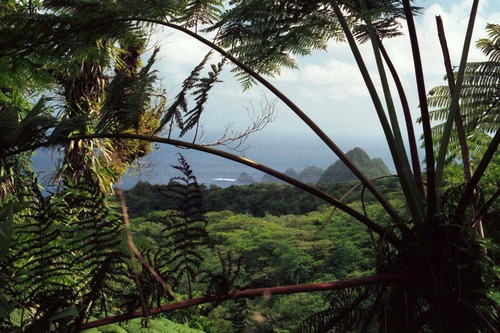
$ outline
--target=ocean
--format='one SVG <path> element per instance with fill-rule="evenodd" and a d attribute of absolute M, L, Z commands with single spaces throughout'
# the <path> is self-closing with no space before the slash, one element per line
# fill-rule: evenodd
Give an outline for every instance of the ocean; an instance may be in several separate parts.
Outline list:
<path fill-rule="evenodd" d="M 242 185 L 237 180 L 243 171 L 257 182 L 261 181 L 264 174 L 259 171 L 232 161 L 206 153 L 165 145 L 155 145 L 153 152 L 136 163 L 122 179 L 121 186 L 125 189 L 131 188 L 139 181 L 146 181 L 153 184 L 166 184 L 174 177 L 181 176 L 181 173 L 171 166 L 178 165 L 179 153 L 185 157 L 198 181 L 208 186 L 213 185 L 221 187 L 227 187 L 233 185 Z M 309 166 L 314 166 L 325 169 L 339 159 L 318 139 L 314 137 L 296 135 L 292 136 L 293 141 L 287 136 L 272 136 L 263 134 L 251 136 L 243 146 L 247 150 L 240 152 L 225 150 L 252 160 L 283 172 L 292 167 L 297 173 Z M 392 172 L 394 167 L 391 161 L 389 151 L 383 142 L 356 142 L 352 140 L 346 140 L 338 144 L 345 152 L 356 147 L 361 147 L 372 158 L 378 157 L 382 158 Z M 45 186 L 50 186 L 50 176 L 57 161 L 57 154 L 42 150 L 36 153 L 34 157 L 34 169 L 45 181 Z"/>

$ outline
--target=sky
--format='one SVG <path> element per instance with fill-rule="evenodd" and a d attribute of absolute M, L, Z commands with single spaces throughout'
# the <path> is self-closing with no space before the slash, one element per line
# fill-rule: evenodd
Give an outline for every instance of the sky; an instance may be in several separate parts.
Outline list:
<path fill-rule="evenodd" d="M 304 111 L 343 149 L 347 150 L 359 146 L 369 150 L 378 150 L 375 155 L 387 157 L 388 151 L 378 119 L 363 81 L 347 44 L 331 42 L 326 51 L 316 51 L 310 56 L 298 58 L 299 70 L 284 69 L 279 77 L 268 79 L 288 96 Z M 428 0 L 415 1 L 415 5 L 424 7 L 425 11 L 415 19 L 422 55 L 427 92 L 434 86 L 446 84 L 443 78 L 445 73 L 435 20 L 436 15 L 440 15 L 443 21 L 453 66 L 459 64 L 472 1 L 447 1 Z M 211 94 L 202 121 L 207 143 L 221 134 L 226 126 L 231 126 L 236 131 L 245 129 L 251 122 L 246 111 L 251 104 L 257 109 L 264 98 L 272 100 L 273 96 L 262 87 L 258 86 L 247 91 L 228 73 L 223 73 L 223 83 L 216 85 Z M 158 28 L 152 41 L 161 47 L 157 68 L 162 78 L 162 84 L 171 100 L 179 92 L 182 82 L 193 68 L 199 63 L 208 50 L 204 45 L 177 32 Z M 295 146 L 311 153 L 322 154 L 324 148 L 307 127 L 279 101 L 276 105 L 276 119 L 263 130 L 253 135 L 248 141 L 250 147 L 245 153 L 249 157 L 264 145 L 274 144 L 278 147 Z M 403 22 L 405 36 L 388 40 L 384 43 L 398 70 L 407 93 L 414 121 L 418 116 L 418 97 L 416 91 L 411 52 L 406 34 L 406 26 Z M 487 23 L 500 23 L 500 1 L 496 0 L 481 1 L 476 21 L 473 40 L 487 36 L 484 29 Z M 366 44 L 359 47 L 368 66 L 375 75 L 371 45 Z M 470 51 L 468 61 L 485 61 L 484 55 L 473 46 Z M 416 125 L 417 136 L 421 133 L 420 126 Z M 318 148 L 308 148 L 311 142 Z"/>

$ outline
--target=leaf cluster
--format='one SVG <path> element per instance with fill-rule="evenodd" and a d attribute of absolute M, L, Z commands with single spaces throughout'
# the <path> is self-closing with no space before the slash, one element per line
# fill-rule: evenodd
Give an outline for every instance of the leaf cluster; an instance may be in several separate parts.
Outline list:
<path fill-rule="evenodd" d="M 12 245 L 2 263 L 2 279 L 4 286 L 2 293 L 11 306 L 3 318 L 10 318 L 0 324 L 3 329 L 11 328 L 26 331 L 59 329 L 63 330 L 80 322 L 91 312 L 98 313 L 105 310 L 107 297 L 119 296 L 121 292 L 116 288 L 117 282 L 125 283 L 127 278 L 122 269 L 124 255 L 117 250 L 120 240 L 115 237 L 120 232 L 119 221 L 107 205 L 99 186 L 87 183 L 85 188 L 71 188 L 65 193 L 58 193 L 45 198 L 34 178 L 30 186 L 13 197 L 23 203 L 14 218 Z M 23 320 L 13 320 L 19 314 Z"/>

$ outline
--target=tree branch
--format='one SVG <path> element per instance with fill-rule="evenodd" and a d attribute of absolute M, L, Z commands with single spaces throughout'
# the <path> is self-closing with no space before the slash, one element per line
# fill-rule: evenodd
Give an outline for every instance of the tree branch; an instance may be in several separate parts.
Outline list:
<path fill-rule="evenodd" d="M 109 23 L 125 21 L 132 21 L 153 23 L 171 28 L 182 32 L 206 45 L 219 53 L 228 59 L 234 64 L 239 67 L 268 89 L 279 99 L 293 111 L 339 158 L 365 185 L 386 210 L 395 223 L 399 223 L 401 219 L 397 211 L 369 179 L 343 152 L 319 126 L 303 111 L 284 94 L 273 85 L 254 70 L 249 67 L 232 55 L 214 43 L 188 29 L 172 23 L 154 19 L 149 19 L 138 17 L 131 17 L 129 18 L 121 18 L 110 21 Z"/>
<path fill-rule="evenodd" d="M 129 133 L 106 133 L 104 134 L 93 134 L 72 136 L 60 139 L 57 144 L 71 141 L 75 141 L 87 139 L 104 139 L 108 138 L 127 139 L 132 139 L 167 144 L 186 148 L 204 152 L 230 160 L 250 167 L 273 176 L 309 193 L 340 209 L 365 225 L 386 240 L 396 248 L 400 249 L 402 245 L 400 240 L 391 232 L 381 226 L 358 211 L 323 192 L 298 180 L 259 163 L 243 157 L 220 150 L 188 142 L 160 137 Z M 49 142 L 42 142 L 0 155 L 0 157 L 4 157 L 14 155 L 22 152 L 50 146 Z"/>
<path fill-rule="evenodd" d="M 365 285 L 404 283 L 407 281 L 405 277 L 398 275 L 379 275 L 375 276 L 358 278 L 340 281 L 319 283 L 272 287 L 266 288 L 250 289 L 239 291 L 226 295 L 211 295 L 163 305 L 149 310 L 149 315 L 153 315 L 191 307 L 197 305 L 215 302 L 244 298 L 250 298 L 266 296 L 290 294 L 305 292 L 313 292 L 344 289 Z M 145 315 L 142 311 L 137 311 L 132 313 L 108 317 L 83 324 L 79 329 L 82 330 L 142 317 Z"/>

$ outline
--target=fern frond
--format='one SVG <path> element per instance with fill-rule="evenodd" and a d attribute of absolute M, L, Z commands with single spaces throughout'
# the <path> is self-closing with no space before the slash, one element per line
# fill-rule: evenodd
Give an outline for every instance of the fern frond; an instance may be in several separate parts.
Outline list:
<path fill-rule="evenodd" d="M 151 67 L 159 50 L 155 49 L 146 66 L 141 69 L 137 75 L 132 75 L 123 71 L 119 72 L 110 83 L 107 89 L 107 94 L 100 112 L 101 118 L 97 126 L 97 131 L 104 132 L 122 132 L 130 129 L 138 131 L 141 118 L 149 107 L 152 94 L 154 90 L 154 85 L 157 79 L 156 71 L 151 71 Z"/>
<path fill-rule="evenodd" d="M 126 285 L 128 281 L 127 275 L 124 270 L 125 254 L 117 249 L 121 242 L 118 236 L 121 232 L 121 223 L 116 213 L 110 209 L 100 186 L 88 175 L 82 175 L 85 180 L 81 179 L 74 184 L 67 182 L 64 200 L 67 207 L 67 213 L 72 219 L 65 231 L 65 236 L 67 240 L 67 250 L 74 254 L 71 258 L 71 264 L 73 268 L 85 273 L 80 276 L 78 284 L 75 288 L 79 295 L 84 295 L 79 303 L 83 304 L 81 318 L 85 318 L 87 314 L 85 311 L 97 308 L 101 311 L 106 311 L 106 304 L 103 295 L 121 295 L 118 285 Z"/>
<path fill-rule="evenodd" d="M 165 126 L 173 121 L 180 129 L 184 129 L 183 113 L 186 113 L 188 109 L 188 104 L 187 97 L 188 93 L 195 85 L 204 67 L 211 57 L 213 51 L 209 51 L 205 56 L 199 64 L 195 67 L 187 78 L 183 82 L 181 91 L 177 95 L 160 122 L 159 129 L 158 127 L 157 132 L 163 130 Z"/>
<path fill-rule="evenodd" d="M 181 136 L 185 135 L 189 130 L 198 125 L 201 116 L 204 110 L 205 105 L 208 99 L 208 94 L 216 82 L 220 82 L 218 78 L 222 70 L 225 60 L 225 58 L 216 65 L 211 64 L 211 70 L 208 74 L 208 77 L 202 78 L 198 80 L 200 81 L 193 86 L 198 89 L 191 94 L 195 96 L 196 106 L 192 109 L 186 113 L 187 118 L 184 122 L 184 125 L 180 135 Z"/>
<path fill-rule="evenodd" d="M 234 6 L 226 11 L 216 25 L 206 30 L 211 31 L 218 31 L 217 42 L 228 49 L 244 63 L 252 67 L 259 73 L 269 75 L 278 75 L 281 67 L 296 68 L 297 64 L 294 59 L 294 55 L 307 55 L 314 49 L 325 49 L 328 40 L 333 38 L 339 40 L 344 39 L 334 14 L 321 3 L 310 2 L 262 1 L 258 2 L 246 1 L 234 1 Z M 241 82 L 248 86 L 253 82 L 246 74 L 235 68 L 235 73 L 241 76 Z"/>
<path fill-rule="evenodd" d="M 64 213 L 64 204 L 60 197 L 54 196 L 48 199 L 44 198 L 35 178 L 29 187 L 26 187 L 23 193 L 19 194 L 22 201 L 27 203 L 26 207 L 18 214 L 11 250 L 7 259 L 7 265 L 15 278 L 17 286 L 23 286 L 24 291 L 20 294 L 15 286 L 11 292 L 15 292 L 11 296 L 15 303 L 22 307 L 34 309 L 27 325 L 48 330 L 50 318 L 59 312 L 72 306 L 77 299 L 77 295 L 72 286 L 77 280 L 71 264 L 69 253 L 61 241 L 61 237 L 67 218 Z"/>
<path fill-rule="evenodd" d="M 191 1 L 187 1 L 183 3 L 182 15 L 175 18 L 175 22 L 181 23 L 184 27 L 191 28 L 195 28 L 197 31 L 199 26 L 209 25 L 214 23 L 220 15 L 222 11 L 221 10 L 224 1 L 218 0 L 193 0 Z"/>
<path fill-rule="evenodd" d="M 486 25 L 486 30 L 488 33 L 488 38 L 482 38 L 477 41 L 476 45 L 491 61 L 496 62 L 500 62 L 500 24 L 494 24 L 490 23 Z"/>
<path fill-rule="evenodd" d="M 164 229 L 161 231 L 165 234 L 164 243 L 160 245 L 168 251 L 162 257 L 164 265 L 168 268 L 168 275 L 175 278 L 178 281 L 173 281 L 172 285 L 178 285 L 183 277 L 187 278 L 188 291 L 190 298 L 192 293 L 192 283 L 199 273 L 199 269 L 200 265 L 203 261 L 203 257 L 198 250 L 208 245 L 208 233 L 206 230 L 206 220 L 204 214 L 202 196 L 200 188 L 192 171 L 186 159 L 181 154 L 178 159 L 179 165 L 172 166 L 181 172 L 184 176 L 177 177 L 171 181 L 171 185 L 167 191 L 160 191 L 161 194 L 170 198 L 176 202 L 176 209 L 170 214 L 166 216 Z"/>
<path fill-rule="evenodd" d="M 360 305 L 368 299 L 370 295 L 369 289 L 346 289 L 334 292 L 330 294 L 330 307 L 324 311 L 314 314 L 301 323 L 297 329 L 297 333 L 329 332 L 330 331 L 342 333 L 346 333 L 354 331 L 361 326 L 363 316 L 366 311 Z"/>

